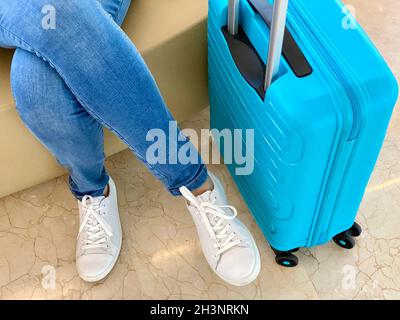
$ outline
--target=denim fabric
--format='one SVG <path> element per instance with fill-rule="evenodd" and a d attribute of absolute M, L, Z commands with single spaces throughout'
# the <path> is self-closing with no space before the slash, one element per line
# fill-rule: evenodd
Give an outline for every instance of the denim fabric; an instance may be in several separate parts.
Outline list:
<path fill-rule="evenodd" d="M 131 0 L 0 0 L 0 46 L 17 48 L 13 60 L 11 74 L 13 92 L 20 115 L 27 126 L 69 172 L 71 190 L 79 200 L 85 194 L 96 196 L 101 195 L 109 179 L 104 166 L 103 139 L 103 125 L 118 135 L 147 166 L 156 177 L 161 180 L 173 195 L 179 195 L 179 187 L 185 185 L 190 189 L 196 189 L 207 180 L 207 171 L 199 156 L 199 164 L 148 164 L 145 159 L 146 151 L 152 142 L 145 140 L 149 129 L 157 128 L 168 134 L 169 122 L 174 120 L 162 98 L 154 80 L 138 51 L 129 39 L 117 25 L 123 21 Z M 52 5 L 56 10 L 56 29 L 47 29 L 42 28 L 42 7 Z M 171 158 L 187 140 L 181 141 L 169 139 L 167 134 L 167 159 Z"/>

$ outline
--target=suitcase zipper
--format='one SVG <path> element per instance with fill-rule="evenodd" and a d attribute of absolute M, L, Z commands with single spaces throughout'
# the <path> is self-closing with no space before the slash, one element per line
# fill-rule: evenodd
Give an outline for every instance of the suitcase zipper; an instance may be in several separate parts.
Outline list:
<path fill-rule="evenodd" d="M 338 81 L 344 89 L 351 105 L 352 111 L 352 126 L 348 135 L 347 141 L 353 141 L 358 135 L 361 127 L 361 110 L 360 102 L 355 92 L 353 91 L 351 82 L 348 80 L 350 76 L 341 71 L 345 69 L 337 64 L 335 58 L 334 60 L 327 49 L 324 46 L 323 49 L 327 54 L 327 60 L 330 66 L 333 75 L 334 74 Z"/>
<path fill-rule="evenodd" d="M 362 108 L 368 104 L 363 94 L 365 93 L 364 87 L 360 86 L 356 76 L 341 54 L 331 42 L 319 25 L 307 11 L 302 4 L 296 1 L 292 1 L 290 8 L 295 23 L 299 23 L 300 27 L 306 34 L 311 47 L 314 51 L 316 55 L 322 62 L 335 81 L 330 80 L 329 85 L 333 85 L 338 88 L 341 87 L 343 93 L 341 96 L 347 99 L 351 106 L 349 113 L 352 117 L 350 121 L 348 120 L 347 130 L 341 133 L 341 137 L 337 152 L 341 149 L 341 154 L 345 149 L 349 150 L 346 153 L 350 158 L 344 159 L 336 158 L 331 168 L 330 176 L 334 170 L 335 172 L 339 162 L 350 161 L 354 146 L 354 142 L 362 129 L 363 120 Z M 324 215 L 317 219 L 311 231 L 312 235 L 308 243 L 309 246 L 317 245 L 327 241 L 328 230 L 319 228 L 326 224 L 327 220 L 332 221 L 334 214 L 334 207 L 332 207 L 332 212 L 330 216 Z M 329 203 L 328 199 L 336 193 L 329 185 L 326 185 L 320 210 Z M 350 151 L 346 146 L 351 141 Z M 330 196 L 331 190 L 334 193 Z"/>
<path fill-rule="evenodd" d="M 349 81 L 354 80 L 352 76 L 349 72 L 344 72 L 344 70 L 349 70 L 348 66 L 339 65 L 337 61 L 342 59 L 334 59 L 331 52 L 335 51 L 331 45 L 327 49 L 328 42 L 323 43 L 310 26 L 311 22 L 314 28 L 316 23 L 312 23 L 311 19 L 304 8 L 293 0 L 290 7 L 296 21 L 300 23 L 306 28 L 308 33 L 312 35 L 312 39 L 309 39 L 318 55 L 324 61 L 330 72 L 334 77 L 343 89 L 351 106 L 352 116 L 352 124 L 347 137 L 347 141 L 353 141 L 358 135 L 361 128 L 362 111 L 360 99 L 359 99 L 357 94 L 353 89 L 355 81 Z M 304 16 L 307 15 L 308 21 L 305 21 Z"/>

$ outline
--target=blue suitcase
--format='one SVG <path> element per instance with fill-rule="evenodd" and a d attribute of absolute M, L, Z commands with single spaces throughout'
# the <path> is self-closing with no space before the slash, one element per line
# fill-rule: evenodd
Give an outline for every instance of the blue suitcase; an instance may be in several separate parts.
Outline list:
<path fill-rule="evenodd" d="M 351 249 L 362 229 L 354 222 L 361 201 L 381 148 L 398 94 L 397 82 L 383 59 L 365 33 L 339 0 L 288 0 L 277 0 L 273 3 L 267 0 L 209 0 L 208 40 L 209 44 L 209 82 L 211 113 L 211 129 L 254 129 L 254 171 L 249 175 L 236 175 L 239 164 L 229 164 L 228 168 L 253 215 L 275 253 L 277 263 L 284 266 L 296 266 L 299 260 L 293 253 L 297 248 L 321 245 L 333 239 L 340 247 Z M 223 138 L 219 143 L 222 156 L 226 157 Z M 243 145 L 249 142 L 243 139 Z"/>

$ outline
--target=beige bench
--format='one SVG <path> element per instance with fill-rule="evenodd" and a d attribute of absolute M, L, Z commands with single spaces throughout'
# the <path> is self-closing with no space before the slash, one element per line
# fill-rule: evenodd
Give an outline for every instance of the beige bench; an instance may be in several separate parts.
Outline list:
<path fill-rule="evenodd" d="M 139 49 L 151 70 L 171 111 L 179 121 L 208 105 L 207 86 L 207 66 L 206 47 L 207 37 L 206 33 L 207 5 L 207 0 L 133 0 L 128 16 L 123 28 Z M 20 120 L 16 111 L 11 92 L 9 77 L 12 50 L 0 49 L 0 197 L 4 196 L 48 180 L 65 173 L 52 157 L 29 132 Z M 106 131 L 106 154 L 111 155 L 123 150 L 127 147 L 110 133 Z"/>

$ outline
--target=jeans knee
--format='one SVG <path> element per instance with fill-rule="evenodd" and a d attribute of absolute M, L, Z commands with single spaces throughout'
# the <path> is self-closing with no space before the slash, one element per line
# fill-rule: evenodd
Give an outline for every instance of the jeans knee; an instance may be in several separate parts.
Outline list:
<path fill-rule="evenodd" d="M 71 23 L 75 20 L 85 16 L 85 12 L 90 11 L 90 8 L 93 8 L 99 4 L 97 0 L 67 0 L 69 1 L 61 0 L 42 0 L 43 4 L 42 5 L 42 15 L 50 14 L 54 12 L 56 16 L 58 15 L 65 18 L 70 19 Z"/>
<path fill-rule="evenodd" d="M 14 55 L 11 68 L 11 78 L 12 90 L 16 105 L 17 110 L 25 124 L 33 131 L 53 130 L 52 123 L 56 121 L 61 123 L 63 114 L 62 106 L 62 102 L 69 101 L 73 98 L 58 73 L 46 62 L 32 53 L 21 49 L 17 49 Z"/>
<path fill-rule="evenodd" d="M 37 61 L 33 61 L 34 54 L 21 49 L 17 49 L 14 54 L 11 67 L 11 81 L 12 91 L 18 112 L 20 113 L 21 117 L 29 119 L 28 113 L 40 106 L 39 99 L 41 84 L 37 77 L 38 76 L 36 67 Z M 37 60 L 40 59 L 36 57 Z"/>
<path fill-rule="evenodd" d="M 13 27 L 10 31 L 14 33 L 21 44 L 17 46 L 36 53 L 46 59 L 52 60 L 52 54 L 64 46 L 68 43 L 73 43 L 74 47 L 78 45 L 79 40 L 86 31 L 91 28 L 95 28 L 93 19 L 93 13 L 102 11 L 101 7 L 97 0 L 39 0 L 32 3 L 28 2 L 26 6 L 30 8 L 20 10 L 21 15 L 25 15 L 24 19 L 15 22 Z M 15 19 L 15 16 L 8 19 Z"/>
<path fill-rule="evenodd" d="M 14 55 L 11 69 L 12 89 L 18 111 L 22 120 L 31 131 L 43 142 L 48 146 L 56 146 L 56 149 L 63 150 L 69 154 L 73 154 L 73 150 L 76 150 L 75 146 L 80 145 L 87 145 L 86 149 L 88 153 L 97 154 L 102 154 L 102 148 L 103 134 L 101 125 L 92 118 L 82 107 L 68 88 L 63 80 L 56 71 L 47 63 L 34 54 L 21 49 L 17 49 Z"/>

